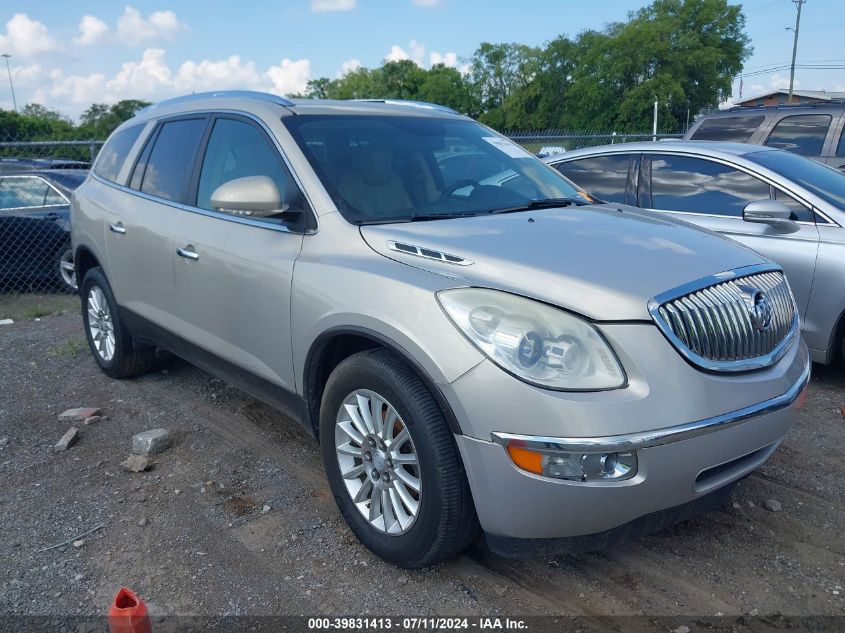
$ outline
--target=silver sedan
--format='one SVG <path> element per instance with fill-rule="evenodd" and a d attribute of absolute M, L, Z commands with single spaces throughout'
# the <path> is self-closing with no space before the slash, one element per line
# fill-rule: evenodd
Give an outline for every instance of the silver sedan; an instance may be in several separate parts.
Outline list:
<path fill-rule="evenodd" d="M 786 272 L 802 318 L 804 337 L 815 362 L 830 364 L 845 350 L 845 232 L 845 176 L 837 170 L 785 151 L 748 144 L 691 141 L 634 143 L 587 148 L 546 159 L 548 163 L 591 194 L 606 202 L 627 204 L 666 213 L 737 240 L 780 264 Z"/>

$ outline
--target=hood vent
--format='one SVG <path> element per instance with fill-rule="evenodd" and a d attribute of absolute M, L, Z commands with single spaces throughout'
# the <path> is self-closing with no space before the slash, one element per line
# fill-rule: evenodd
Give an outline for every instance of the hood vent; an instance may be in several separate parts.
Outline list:
<path fill-rule="evenodd" d="M 454 255 L 435 250 L 414 245 L 390 240 L 386 243 L 391 250 L 423 258 L 461 266 L 473 265 L 474 261 Z"/>

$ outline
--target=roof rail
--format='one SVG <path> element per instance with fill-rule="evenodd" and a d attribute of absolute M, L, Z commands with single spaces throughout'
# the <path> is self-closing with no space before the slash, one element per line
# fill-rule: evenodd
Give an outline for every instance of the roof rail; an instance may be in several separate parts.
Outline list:
<path fill-rule="evenodd" d="M 190 94 L 163 100 L 146 107 L 138 112 L 142 112 L 162 106 L 183 103 L 188 103 L 199 100 L 217 98 L 233 98 L 248 99 L 264 101 L 287 107 L 295 105 L 292 101 L 284 97 L 265 92 L 242 90 L 223 90 L 217 91 Z"/>
<path fill-rule="evenodd" d="M 460 113 L 449 107 L 438 104 L 422 101 L 395 99 L 382 99 L 369 98 L 365 99 L 354 99 L 353 101 L 363 102 L 382 103 L 390 105 L 399 105 L 446 112 L 456 114 L 460 114 Z"/>
<path fill-rule="evenodd" d="M 771 110 L 801 108 L 820 108 L 845 104 L 845 99 L 833 99 L 822 102 L 782 104 L 762 105 L 736 105 L 726 110 L 730 112 L 760 110 Z"/>

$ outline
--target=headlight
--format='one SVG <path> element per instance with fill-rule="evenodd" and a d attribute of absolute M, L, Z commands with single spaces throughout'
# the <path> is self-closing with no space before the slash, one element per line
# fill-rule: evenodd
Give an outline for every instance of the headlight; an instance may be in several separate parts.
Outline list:
<path fill-rule="evenodd" d="M 624 372 L 611 349 L 596 329 L 584 320 L 564 311 L 539 302 L 500 291 L 476 288 L 461 288 L 437 292 L 439 302 L 453 323 L 488 357 L 505 370 L 532 384 L 553 389 L 583 391 L 612 389 L 622 387 L 626 381 Z"/>

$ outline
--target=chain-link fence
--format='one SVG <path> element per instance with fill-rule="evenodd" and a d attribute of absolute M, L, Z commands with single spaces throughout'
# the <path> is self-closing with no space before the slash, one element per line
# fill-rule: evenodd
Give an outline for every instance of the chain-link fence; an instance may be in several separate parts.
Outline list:
<path fill-rule="evenodd" d="M 507 136 L 534 154 L 547 154 L 573 150 L 585 147 L 591 147 L 609 144 L 643 141 L 677 139 L 683 138 L 683 134 L 675 134 L 659 133 L 655 135 L 648 133 L 619 133 L 612 131 L 589 132 L 554 129 L 542 129 L 538 130 L 509 130 L 502 132 Z"/>
<path fill-rule="evenodd" d="M 76 141 L 13 141 L 0 142 L 0 320 L 34 318 L 78 305 L 75 298 L 76 284 L 70 238 L 69 203 L 72 192 L 83 180 L 102 143 L 94 140 Z"/>

